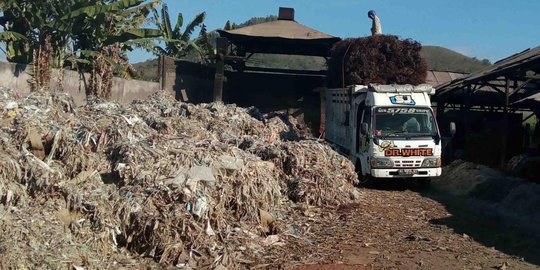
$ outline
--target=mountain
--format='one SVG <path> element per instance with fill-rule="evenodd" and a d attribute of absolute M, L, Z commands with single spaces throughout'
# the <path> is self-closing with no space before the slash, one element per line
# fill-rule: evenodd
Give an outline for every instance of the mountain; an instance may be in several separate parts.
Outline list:
<path fill-rule="evenodd" d="M 449 49 L 437 46 L 423 46 L 421 54 L 426 60 L 428 65 L 428 70 L 445 71 L 449 71 L 463 73 L 471 73 L 480 70 L 492 64 L 487 59 L 481 60 L 469 57 Z M 320 57 L 261 54 L 255 54 L 246 64 L 249 66 L 253 66 L 271 68 L 279 68 L 295 70 L 322 70 L 326 69 L 326 62 L 324 58 Z M 139 71 L 138 79 L 154 81 L 158 81 L 158 60 L 156 59 L 132 65 Z M 265 17 L 255 17 L 241 24 L 236 24 L 227 22 L 227 26 L 234 29 L 275 20 L 277 16 L 267 16 Z M 216 38 L 218 35 L 216 31 L 209 32 L 211 40 Z M 196 61 L 196 57 L 189 54 L 186 58 L 187 61 Z"/>
<path fill-rule="evenodd" d="M 158 58 L 155 59 L 153 59 L 133 64 L 131 65 L 134 67 L 138 74 L 139 75 L 135 77 L 135 79 L 147 81 L 151 81 L 158 82 L 159 80 L 158 70 L 159 60 Z"/>
<path fill-rule="evenodd" d="M 474 57 L 469 57 L 462 54 L 446 48 L 438 46 L 423 46 L 421 54 L 427 62 L 429 70 L 444 71 L 449 71 L 463 73 L 470 73 L 478 71 L 486 67 L 491 65 L 490 61 L 486 59 L 480 60 Z"/>
<path fill-rule="evenodd" d="M 447 71 L 463 73 L 471 73 L 482 69 L 492 64 L 486 59 L 480 60 L 473 57 L 469 57 L 449 49 L 437 46 L 423 46 L 421 54 L 426 60 L 428 65 L 428 69 L 439 71 Z M 320 70 L 325 68 L 324 58 L 316 57 L 296 56 L 274 55 L 255 55 L 249 60 L 247 65 L 272 68 L 280 68 L 302 70 Z M 139 63 L 134 64 L 135 69 L 139 71 L 141 75 L 138 79 L 153 81 L 158 81 L 158 77 L 157 73 L 158 67 L 158 60 L 154 59 Z"/>

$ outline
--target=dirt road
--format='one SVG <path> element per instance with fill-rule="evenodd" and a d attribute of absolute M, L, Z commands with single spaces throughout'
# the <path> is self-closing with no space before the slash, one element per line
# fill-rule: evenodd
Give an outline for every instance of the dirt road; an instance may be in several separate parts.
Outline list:
<path fill-rule="evenodd" d="M 483 212 L 485 208 L 480 207 L 472 200 L 459 199 L 432 191 L 416 192 L 399 186 L 380 189 L 363 189 L 363 198 L 361 204 L 344 207 L 329 212 L 306 213 L 307 216 L 320 216 L 324 218 L 306 218 L 305 227 L 299 229 L 306 232 L 304 244 L 299 244 L 295 251 L 297 262 L 280 265 L 287 269 L 540 269 L 540 236 L 533 232 L 524 231 L 511 220 L 502 220 Z"/>

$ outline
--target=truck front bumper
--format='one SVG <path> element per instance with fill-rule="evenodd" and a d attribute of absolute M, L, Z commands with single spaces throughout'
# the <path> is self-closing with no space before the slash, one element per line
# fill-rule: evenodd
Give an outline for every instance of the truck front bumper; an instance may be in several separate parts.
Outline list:
<path fill-rule="evenodd" d="M 408 178 L 431 177 L 436 177 L 441 176 L 442 170 L 441 168 L 415 168 L 413 169 L 418 171 L 418 173 L 411 175 L 402 175 L 399 173 L 400 169 L 371 169 L 371 176 L 377 178 Z"/>

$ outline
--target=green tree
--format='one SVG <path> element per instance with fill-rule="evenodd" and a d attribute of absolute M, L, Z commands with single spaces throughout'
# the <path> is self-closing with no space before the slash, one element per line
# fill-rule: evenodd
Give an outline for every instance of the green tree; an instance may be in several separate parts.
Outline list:
<path fill-rule="evenodd" d="M 274 15 L 267 15 L 269 16 L 255 17 L 251 18 L 245 22 L 238 25 L 236 26 L 239 28 L 254 25 L 269 22 L 278 20 L 278 17 Z"/>
<path fill-rule="evenodd" d="M 162 34 L 159 30 L 140 27 L 147 21 L 151 10 L 161 3 L 159 1 L 127 0 L 4 0 L 2 8 L 3 13 L 0 19 L 0 25 L 4 27 L 4 31 L 0 36 L 0 41 L 6 43 L 6 54 L 9 61 L 24 63 L 34 63 L 34 66 L 43 66 L 49 68 L 44 62 L 53 62 L 54 67 L 63 67 L 65 59 L 71 61 L 79 69 L 92 71 L 91 82 L 104 82 L 105 93 L 110 89 L 113 72 L 124 75 L 128 75 L 129 65 L 125 56 L 125 52 L 140 44 L 141 40 L 158 37 Z M 95 93 L 96 84 L 91 83 L 86 86 Z"/>
<path fill-rule="evenodd" d="M 174 58 L 183 58 L 194 51 L 200 55 L 203 60 L 209 59 L 208 53 L 210 52 L 209 47 L 209 43 L 206 28 L 203 23 L 206 15 L 205 12 L 197 14 L 193 20 L 186 25 L 184 29 L 182 29 L 184 23 L 183 16 L 180 12 L 178 15 L 177 22 L 173 29 L 167 5 L 163 3 L 160 14 L 154 7 L 153 12 L 154 22 L 162 34 L 163 39 L 162 40 L 166 47 L 158 46 L 160 45 L 155 46 L 153 51 L 157 54 L 163 53 Z M 201 28 L 199 38 L 194 40 L 191 36 L 197 28 Z"/>
<path fill-rule="evenodd" d="M 24 63 L 31 63 L 33 55 L 33 49 L 36 49 L 44 40 L 47 35 L 59 33 L 47 25 L 49 24 L 58 13 L 65 12 L 66 4 L 64 0 L 63 3 L 52 3 L 55 1 L 48 1 L 26 0 L 19 1 L 15 0 L 4 0 L 2 8 L 3 13 L 0 19 L 0 25 L 4 28 L 3 36 L 0 40 L 6 44 L 6 56 L 9 61 Z M 24 39 L 14 37 L 12 33 L 16 33 L 25 37 Z M 57 8 L 62 6 L 62 11 Z"/>
<path fill-rule="evenodd" d="M 59 57 L 64 55 L 67 51 L 80 53 L 90 51 L 99 52 L 104 46 L 119 44 L 123 51 L 131 49 L 138 44 L 135 40 L 147 38 L 158 37 L 162 34 L 154 29 L 147 29 L 139 27 L 146 22 L 151 9 L 158 5 L 160 1 L 130 0 L 50 0 L 46 1 L 38 0 L 4 0 L 2 8 L 3 13 L 0 17 L 0 25 L 5 30 L 0 36 L 0 41 L 6 43 L 8 60 L 24 63 L 30 63 L 32 59 L 32 50 L 41 46 L 47 36 L 51 36 L 53 48 L 58 51 Z M 20 35 L 14 37 L 13 32 Z M 27 38 L 21 39 L 21 35 Z"/>
<path fill-rule="evenodd" d="M 96 1 L 91 5 L 83 5 L 60 19 L 60 28 L 65 28 L 74 38 L 73 50 L 75 53 L 72 59 L 82 66 L 91 68 L 90 77 L 86 88 L 88 94 L 104 98 L 109 98 L 112 85 L 113 73 L 124 77 L 131 76 L 129 71 L 133 70 L 124 53 L 139 45 L 139 41 L 162 36 L 159 30 L 140 27 L 146 22 L 152 8 L 159 5 L 159 1 L 130 0 Z"/>

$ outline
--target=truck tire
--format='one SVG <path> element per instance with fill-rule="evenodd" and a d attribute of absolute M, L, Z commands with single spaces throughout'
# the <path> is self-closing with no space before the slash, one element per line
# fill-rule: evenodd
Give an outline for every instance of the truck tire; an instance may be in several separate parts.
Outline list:
<path fill-rule="evenodd" d="M 357 160 L 355 168 L 359 181 L 358 187 L 373 187 L 373 182 L 374 184 L 373 177 L 370 176 L 372 175 L 365 174 L 367 175 L 363 175 L 362 172 L 362 166 L 360 160 Z"/>
<path fill-rule="evenodd" d="M 370 175 L 361 176 L 360 174 L 359 178 L 360 182 L 360 186 L 368 188 L 372 188 L 375 187 L 375 178 Z"/>

